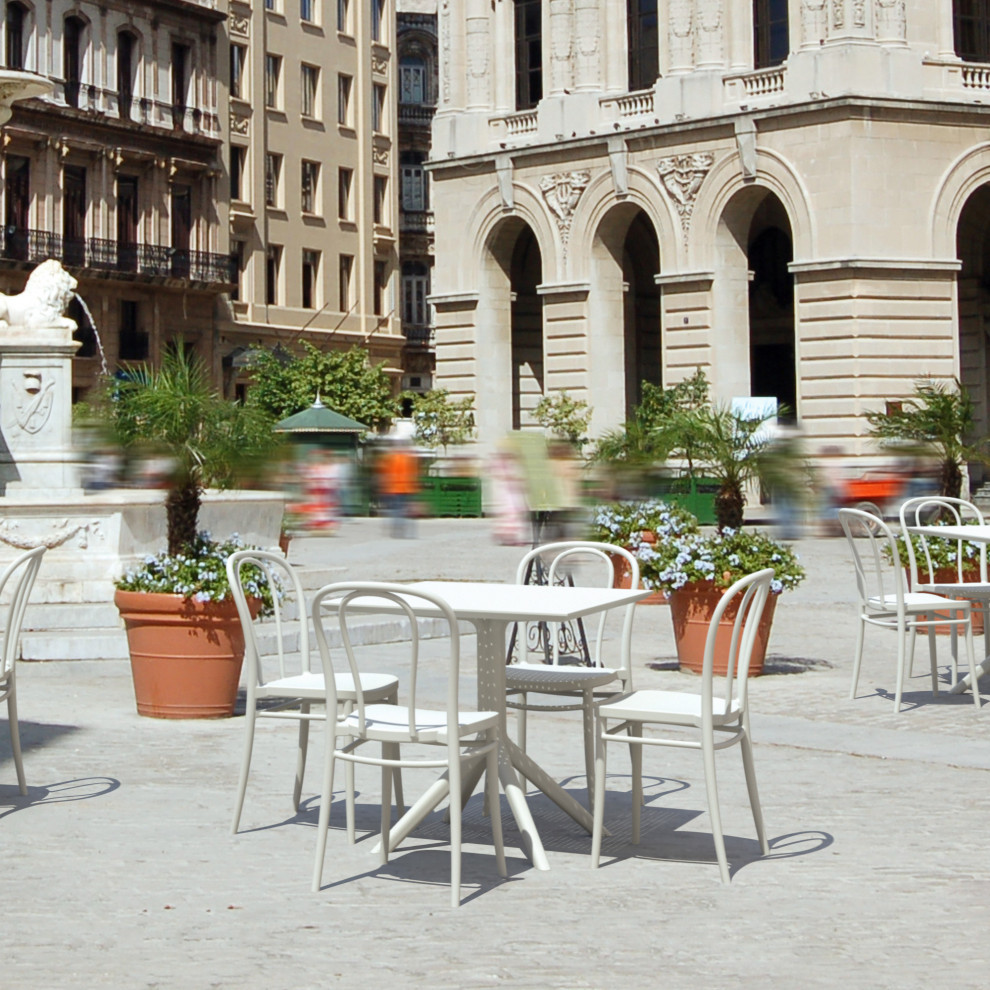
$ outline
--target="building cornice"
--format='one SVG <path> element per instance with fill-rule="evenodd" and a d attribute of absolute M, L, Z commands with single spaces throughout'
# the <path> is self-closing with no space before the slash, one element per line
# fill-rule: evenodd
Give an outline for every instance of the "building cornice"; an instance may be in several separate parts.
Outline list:
<path fill-rule="evenodd" d="M 865 275 L 875 274 L 886 278 L 901 277 L 917 280 L 926 277 L 933 280 L 952 278 L 961 270 L 962 262 L 957 259 L 890 258 L 838 258 L 791 262 L 787 268 L 793 275 L 812 277 L 823 275 L 828 276 L 840 273 L 850 275 L 860 274 Z"/>

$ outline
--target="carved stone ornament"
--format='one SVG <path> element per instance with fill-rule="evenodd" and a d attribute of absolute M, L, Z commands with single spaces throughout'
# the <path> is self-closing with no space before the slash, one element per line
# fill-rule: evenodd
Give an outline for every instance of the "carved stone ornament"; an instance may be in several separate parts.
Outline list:
<path fill-rule="evenodd" d="M 385 75 L 388 71 L 388 58 L 389 57 L 377 54 L 372 54 L 372 72 L 379 75 Z"/>
<path fill-rule="evenodd" d="M 8 296 L 0 293 L 0 326 L 23 327 L 50 327 L 76 329 L 75 321 L 62 317 L 77 288 L 77 282 L 56 259 L 47 259 L 31 272 L 22 293 Z"/>
<path fill-rule="evenodd" d="M 245 37 L 249 37 L 250 25 L 250 16 L 236 13 L 232 11 L 229 16 L 230 34 Z"/>
<path fill-rule="evenodd" d="M 584 190 L 590 181 L 590 172 L 582 170 L 544 176 L 539 183 L 541 192 L 557 223 L 558 228 L 565 243 L 568 238 L 575 208 Z"/>
<path fill-rule="evenodd" d="M 866 0 L 853 0 L 853 20 L 854 26 L 862 28 L 866 26 Z"/>
<path fill-rule="evenodd" d="M 698 192 L 704 179 L 714 163 L 714 156 L 710 151 L 663 158 L 658 162 L 657 167 L 663 187 L 678 213 L 686 239 Z"/>
<path fill-rule="evenodd" d="M 844 27 L 844 10 L 845 0 L 832 0 L 832 14 L 833 12 L 832 23 L 834 28 L 840 28 Z"/>
<path fill-rule="evenodd" d="M 827 15 L 826 6 L 827 0 L 802 0 L 801 8 L 802 42 L 806 47 L 815 47 L 824 39 L 826 30 L 825 22 Z"/>
<path fill-rule="evenodd" d="M 25 372 L 21 384 L 15 397 L 15 421 L 22 431 L 29 434 L 38 434 L 50 420 L 54 399 L 55 379 L 40 372 Z"/>
<path fill-rule="evenodd" d="M 2 519 L 0 523 L 0 542 L 22 550 L 28 550 L 43 546 L 50 549 L 64 545 L 73 540 L 74 549 L 88 549 L 91 541 L 102 541 L 105 537 L 101 523 L 98 519 L 87 523 L 75 523 L 65 519 L 58 522 L 52 521 L 50 532 L 38 534 L 23 532 L 21 520 Z"/>
<path fill-rule="evenodd" d="M 373 163 L 378 165 L 387 166 L 389 162 L 389 150 L 386 148 L 381 148 L 375 147 L 372 152 L 373 158 Z"/>
<path fill-rule="evenodd" d="M 230 128 L 233 133 L 243 136 L 247 136 L 249 132 L 249 117 L 245 115 L 235 114 L 232 113 L 230 117 Z"/>
<path fill-rule="evenodd" d="M 450 69 L 451 55 L 450 1 L 451 0 L 442 0 L 439 24 L 440 48 L 440 98 L 442 106 L 449 103 L 451 91 Z"/>
<path fill-rule="evenodd" d="M 881 40 L 891 40 L 906 41 L 906 21 L 905 0 L 876 0 L 877 37 Z"/>

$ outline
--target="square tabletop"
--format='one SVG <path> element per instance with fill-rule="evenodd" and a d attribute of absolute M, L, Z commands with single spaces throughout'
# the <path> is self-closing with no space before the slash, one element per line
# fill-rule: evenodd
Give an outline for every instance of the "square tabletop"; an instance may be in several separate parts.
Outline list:
<path fill-rule="evenodd" d="M 930 538 L 936 537 L 953 540 L 960 540 L 977 543 L 990 543 L 990 525 L 938 525 L 912 526 L 906 526 L 908 532 Z"/>

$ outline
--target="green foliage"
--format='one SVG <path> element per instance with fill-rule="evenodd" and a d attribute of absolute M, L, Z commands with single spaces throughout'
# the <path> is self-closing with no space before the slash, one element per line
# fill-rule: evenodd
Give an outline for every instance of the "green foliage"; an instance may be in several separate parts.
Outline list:
<path fill-rule="evenodd" d="M 302 355 L 286 363 L 271 351 L 261 350 L 253 368 L 254 383 L 248 393 L 248 404 L 261 409 L 277 421 L 304 410 L 312 405 L 318 394 L 324 405 L 375 430 L 385 429 L 398 413 L 398 403 L 393 394 L 391 381 L 384 369 L 384 362 L 372 365 L 366 350 L 357 347 L 346 351 L 322 351 L 306 341 Z"/>
<path fill-rule="evenodd" d="M 542 398 L 535 408 L 534 414 L 537 421 L 552 437 L 580 447 L 588 442 L 587 431 L 591 421 L 592 409 L 584 400 L 573 399 L 565 389 Z"/>
<path fill-rule="evenodd" d="M 470 396 L 460 400 L 451 400 L 447 389 L 435 389 L 424 393 L 406 393 L 412 402 L 412 417 L 415 429 L 414 440 L 419 445 L 431 448 L 443 447 L 445 454 L 449 445 L 465 443 L 472 438 L 474 431 L 474 400 Z"/>
<path fill-rule="evenodd" d="M 974 421 L 972 401 L 964 387 L 956 379 L 951 386 L 943 381 L 916 381 L 913 396 L 886 411 L 867 414 L 871 435 L 883 445 L 903 449 L 907 445 L 919 452 L 933 453 L 939 459 L 941 468 L 940 495 L 959 498 L 962 484 L 962 465 L 965 460 L 974 459 L 986 461 L 985 442 L 978 445 L 968 444 L 965 439 L 973 431 Z"/>

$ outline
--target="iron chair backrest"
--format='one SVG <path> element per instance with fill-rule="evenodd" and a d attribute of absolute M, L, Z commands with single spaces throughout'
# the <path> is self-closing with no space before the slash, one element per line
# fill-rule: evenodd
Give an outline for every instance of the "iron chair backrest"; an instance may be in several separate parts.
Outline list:
<path fill-rule="evenodd" d="M 767 604 L 774 572 L 772 567 L 742 577 L 732 584 L 722 595 L 710 621 L 706 639 L 702 671 L 702 719 L 709 723 L 714 712 L 714 661 L 719 635 L 719 624 L 724 617 L 733 621 L 725 680 L 724 713 L 728 714 L 734 699 L 740 711 L 745 712 L 748 698 L 749 668 L 759 626 Z"/>
<path fill-rule="evenodd" d="M 265 676 L 265 660 L 271 657 L 277 659 L 279 675 L 282 679 L 295 671 L 288 670 L 287 658 L 293 651 L 287 649 L 289 625 L 294 620 L 288 606 L 293 602 L 298 613 L 298 636 L 299 672 L 310 672 L 312 668 L 308 623 L 309 619 L 304 590 L 297 570 L 278 552 L 249 549 L 235 552 L 228 557 L 226 564 L 228 578 L 245 637 L 245 660 L 248 665 L 249 687 L 259 686 L 271 679 Z M 252 615 L 248 599 L 250 588 L 244 587 L 257 581 L 265 582 L 270 592 L 273 605 L 273 614 L 268 629 L 274 632 L 274 650 L 263 650 L 259 637 L 260 630 Z M 256 568 L 253 575 L 249 568 Z"/>
<path fill-rule="evenodd" d="M 323 586 L 313 597 L 311 611 L 314 631 L 326 681 L 328 711 L 338 711 L 336 681 L 325 626 L 326 619 L 334 615 L 338 621 L 341 640 L 357 695 L 352 714 L 356 715 L 359 733 L 363 736 L 367 727 L 365 697 L 349 625 L 353 616 L 377 612 L 404 616 L 410 625 L 410 669 L 408 687 L 405 698 L 400 697 L 399 702 L 408 706 L 409 739 L 414 742 L 417 737 L 416 716 L 420 645 L 421 635 L 415 610 L 425 604 L 446 620 L 449 630 L 449 663 L 447 687 L 447 712 L 452 725 L 458 724 L 460 643 L 457 619 L 449 605 L 439 596 L 398 584 L 378 582 L 341 582 Z M 456 754 L 458 735 L 452 731 L 449 741 Z"/>
<path fill-rule="evenodd" d="M 561 541 L 536 547 L 526 553 L 518 565 L 516 576 L 516 584 L 525 584 L 527 575 L 536 564 L 549 562 L 545 582 L 550 585 L 565 583 L 569 569 L 579 565 L 595 575 L 596 581 L 581 580 L 583 586 L 613 587 L 615 574 L 614 559 L 619 558 L 629 572 L 631 589 L 640 588 L 640 568 L 636 556 L 626 548 L 606 543 L 590 541 Z M 593 666 L 616 666 L 614 662 L 605 664 L 603 646 L 606 624 L 610 610 L 604 610 L 597 618 L 591 662 Z M 624 606 L 620 654 L 624 670 L 628 666 L 635 604 Z M 552 642 L 551 663 L 558 666 L 560 660 L 560 636 L 553 634 L 550 638 Z M 527 636 L 519 637 L 520 661 L 527 661 L 529 652 Z M 589 573 L 582 573 L 581 577 L 587 577 Z"/>
<path fill-rule="evenodd" d="M 956 541 L 955 577 L 948 579 L 936 577 L 936 571 L 943 569 L 932 559 L 932 537 L 916 533 L 913 540 L 908 533 L 908 527 L 932 524 L 933 517 L 937 517 L 937 524 L 960 526 L 969 524 L 984 525 L 984 517 L 977 506 L 963 499 L 946 496 L 918 496 L 905 501 L 900 507 L 900 524 L 907 548 L 912 587 L 924 584 L 964 583 L 967 560 L 979 565 L 979 582 L 987 583 L 987 552 L 985 543 L 974 544 L 961 540 Z M 920 559 L 916 551 L 916 547 L 921 550 Z"/>
<path fill-rule="evenodd" d="M 860 604 L 864 614 L 883 613 L 903 618 L 905 614 L 905 573 L 899 561 L 897 541 L 891 529 L 876 515 L 856 509 L 844 508 L 837 511 L 839 520 L 852 552 Z"/>
<path fill-rule="evenodd" d="M 8 679 L 18 658 L 21 632 L 25 611 L 46 547 L 42 546 L 28 551 L 15 558 L 0 575 L 0 597 L 4 594 L 9 582 L 12 586 L 5 623 L 2 630 L 3 642 L 0 654 L 0 685 Z"/>

